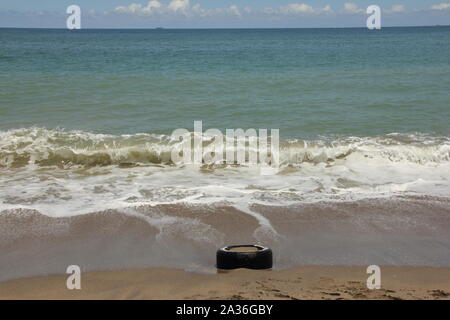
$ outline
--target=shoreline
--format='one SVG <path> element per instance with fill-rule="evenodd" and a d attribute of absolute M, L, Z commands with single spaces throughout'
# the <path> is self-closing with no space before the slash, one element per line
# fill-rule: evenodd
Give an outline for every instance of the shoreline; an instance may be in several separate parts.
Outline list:
<path fill-rule="evenodd" d="M 156 299 L 173 300 L 270 300 L 274 299 L 291 300 L 353 300 L 368 299 L 372 300 L 437 299 L 450 300 L 450 268 L 436 267 L 381 266 L 381 290 L 368 290 L 366 284 L 367 279 L 366 266 L 302 266 L 283 270 L 252 270 L 242 269 L 230 271 L 222 271 L 212 274 L 199 274 L 176 269 L 159 268 L 147 269 L 129 269 L 114 271 L 87 272 L 81 274 L 81 290 L 67 290 L 66 281 L 69 275 L 56 275 L 18 279 L 0 282 L 0 300 L 29 299 L 47 300 L 52 299 L 60 300 L 83 299 L 92 300 L 101 299 L 124 300 Z"/>

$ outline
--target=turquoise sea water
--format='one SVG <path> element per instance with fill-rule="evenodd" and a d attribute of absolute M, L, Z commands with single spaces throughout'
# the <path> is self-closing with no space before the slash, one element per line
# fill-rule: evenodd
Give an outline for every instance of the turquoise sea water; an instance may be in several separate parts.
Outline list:
<path fill-rule="evenodd" d="M 394 133 L 428 133 L 439 135 L 450 135 L 450 27 L 428 27 L 424 28 L 387 28 L 374 32 L 364 29 L 197 30 L 82 30 L 78 31 L 52 30 L 0 29 L 0 130 L 32 127 L 59 128 L 109 134 L 154 133 L 168 133 L 177 128 L 192 129 L 194 120 L 202 120 L 206 128 L 280 128 L 281 137 L 311 139 L 326 135 L 351 136 L 370 136 Z"/>

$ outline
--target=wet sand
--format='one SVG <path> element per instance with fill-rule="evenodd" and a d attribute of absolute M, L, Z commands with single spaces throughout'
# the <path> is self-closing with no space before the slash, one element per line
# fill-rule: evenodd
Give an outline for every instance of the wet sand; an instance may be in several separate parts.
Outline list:
<path fill-rule="evenodd" d="M 381 267 L 381 290 L 369 290 L 366 286 L 366 267 L 320 266 L 306 266 L 277 271 L 259 271 L 243 269 L 213 274 L 197 274 L 175 269 L 153 269 L 94 272 L 82 274 L 81 281 L 81 290 L 67 290 L 66 285 L 67 274 L 14 280 L 0 283 L 0 299 L 174 299 L 236 299 L 285 299 L 289 300 L 304 299 L 343 299 L 347 300 L 370 299 L 396 300 L 401 299 L 441 299 L 450 300 L 450 268 L 410 267 Z"/>
<path fill-rule="evenodd" d="M 450 208 L 448 198 L 414 198 L 376 199 L 353 202 L 305 204 L 285 207 L 252 205 L 253 215 L 226 205 L 202 206 L 167 205 L 138 207 L 125 210 L 108 210 L 84 215 L 65 217 L 50 217 L 33 210 L 21 209 L 0 212 L 0 299 L 448 299 L 450 290 Z M 215 267 L 216 250 L 226 245 L 253 244 L 268 246 L 273 250 L 275 271 L 238 270 L 225 273 L 217 273 Z M 83 271 L 81 292 L 66 290 L 66 270 L 68 265 L 79 265 Z M 373 264 L 382 266 L 382 290 L 370 290 L 366 289 L 366 267 Z M 265 218 L 269 225 L 261 223 Z"/>

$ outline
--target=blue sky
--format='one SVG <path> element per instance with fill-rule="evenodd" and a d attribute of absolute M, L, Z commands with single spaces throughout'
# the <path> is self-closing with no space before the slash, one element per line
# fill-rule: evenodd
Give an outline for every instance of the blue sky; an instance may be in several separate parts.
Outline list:
<path fill-rule="evenodd" d="M 209 8 L 215 8 L 226 7 L 231 5 L 242 6 L 250 6 L 255 8 L 274 7 L 285 5 L 291 3 L 305 3 L 314 6 L 322 6 L 329 5 L 338 7 L 342 7 L 347 2 L 352 2 L 357 4 L 362 7 L 373 4 L 377 4 L 381 6 L 391 6 L 400 3 L 415 8 L 427 8 L 434 4 L 445 3 L 445 1 L 433 0 L 409 0 L 405 1 L 387 0 L 353 0 L 312 0 L 308 1 L 278 0 L 200 0 L 194 1 L 190 3 L 199 3 L 202 7 Z M 0 9 L 17 10 L 57 10 L 72 4 L 76 4 L 87 9 L 106 10 L 123 5 L 129 5 L 133 3 L 139 3 L 144 4 L 149 1 L 143 0 L 78 0 L 41 0 L 37 1 L 33 0 L 2 0 L 0 4 Z M 159 2 L 169 2 L 169 0 L 162 0 Z"/>
<path fill-rule="evenodd" d="M 0 0 L 0 27 L 43 27 L 64 28 L 67 15 L 64 10 L 70 5 L 77 4 L 82 8 L 82 27 L 87 28 L 150 28 L 159 26 L 188 28 L 235 27 L 364 27 L 366 18 L 365 8 L 373 3 L 379 5 L 383 11 L 382 20 L 384 26 L 433 25 L 450 25 L 450 0 L 307 0 L 118 0 L 42 0 L 38 1 L 26 0 Z"/>

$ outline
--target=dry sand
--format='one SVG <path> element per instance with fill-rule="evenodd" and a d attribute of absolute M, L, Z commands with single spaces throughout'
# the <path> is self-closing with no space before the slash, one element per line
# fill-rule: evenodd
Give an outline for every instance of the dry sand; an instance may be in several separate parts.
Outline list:
<path fill-rule="evenodd" d="M 236 270 L 214 274 L 198 274 L 172 269 L 153 269 L 93 272 L 82 274 L 82 290 L 66 290 L 66 280 L 68 275 L 60 275 L 14 280 L 0 283 L 0 299 L 264 299 L 450 299 L 450 268 L 412 267 L 382 267 L 382 288 L 378 290 L 368 290 L 366 286 L 366 267 L 314 266 L 307 266 L 287 270 L 273 271 Z"/>

